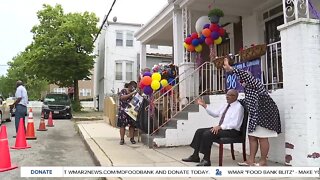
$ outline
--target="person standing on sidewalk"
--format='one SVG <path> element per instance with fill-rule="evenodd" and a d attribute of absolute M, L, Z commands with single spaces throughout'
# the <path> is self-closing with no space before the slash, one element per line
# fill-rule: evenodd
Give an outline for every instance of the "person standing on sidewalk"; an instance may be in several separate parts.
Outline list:
<path fill-rule="evenodd" d="M 267 166 L 267 158 L 269 150 L 269 143 L 268 138 L 273 137 L 277 137 L 280 132 L 281 134 L 281 127 L 280 116 L 278 108 L 276 104 L 270 96 L 262 83 L 253 76 L 247 72 L 230 66 L 227 58 L 225 58 L 223 67 L 227 72 L 231 72 L 235 74 L 239 77 L 241 85 L 244 87 L 244 91 L 245 97 L 244 101 L 247 107 L 249 112 L 248 133 L 250 149 L 250 155 L 248 161 L 238 163 L 239 166 Z M 255 163 L 255 157 L 260 144 L 260 149 L 261 155 L 259 163 Z"/>
<path fill-rule="evenodd" d="M 26 88 L 24 86 L 22 81 L 20 80 L 19 79 L 16 83 L 16 87 L 17 87 L 15 95 L 16 99 L 14 103 L 11 105 L 10 106 L 11 109 L 15 107 L 16 111 L 15 112 L 15 121 L 16 133 L 18 130 L 20 118 L 23 118 L 23 124 L 26 131 L 25 122 L 25 117 L 27 113 L 28 96 Z"/>
<path fill-rule="evenodd" d="M 136 90 L 137 86 L 137 84 L 135 81 L 131 81 L 128 85 L 127 83 L 127 88 L 125 88 L 120 91 L 119 98 L 119 103 L 118 118 L 117 125 L 120 129 L 120 136 L 121 140 L 120 141 L 120 145 L 123 145 L 124 143 L 125 127 L 129 125 L 129 130 L 130 140 L 132 144 L 135 144 L 137 142 L 134 140 L 134 136 L 135 122 L 125 111 L 133 97 L 137 92 Z"/>
<path fill-rule="evenodd" d="M 218 109 L 214 110 L 208 107 L 202 99 L 198 99 L 197 103 L 205 108 L 208 114 L 214 117 L 220 117 L 219 124 L 215 126 L 207 128 L 202 128 L 198 129 L 195 133 L 192 141 L 190 145 L 194 150 L 193 154 L 189 157 L 181 160 L 187 162 L 201 162 L 196 165 L 199 166 L 211 166 L 210 157 L 211 151 L 211 147 L 214 140 L 219 138 L 226 137 L 230 137 L 230 138 L 239 136 L 241 134 L 240 129 L 243 121 L 244 113 L 244 109 L 240 102 L 237 100 L 238 96 L 238 92 L 232 89 L 227 91 L 226 98 L 227 102 L 223 106 Z M 202 160 L 200 161 L 199 152 L 205 155 Z"/>

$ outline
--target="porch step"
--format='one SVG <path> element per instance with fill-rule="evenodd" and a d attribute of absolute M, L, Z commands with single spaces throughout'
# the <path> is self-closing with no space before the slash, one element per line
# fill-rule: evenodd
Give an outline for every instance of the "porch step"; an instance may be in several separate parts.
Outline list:
<path fill-rule="evenodd" d="M 153 139 L 156 138 L 164 138 L 164 136 L 154 135 L 149 137 L 149 144 L 148 141 L 148 134 L 141 134 L 141 141 L 142 143 L 150 148 L 152 148 L 154 146 Z"/>
<path fill-rule="evenodd" d="M 171 118 L 171 120 L 169 120 L 169 122 L 163 127 L 168 127 L 175 128 L 176 130 L 177 126 L 177 121 L 182 119 L 179 119 Z"/>
<path fill-rule="evenodd" d="M 210 104 L 210 100 L 209 95 L 205 95 L 201 96 L 203 100 L 204 100 L 206 104 Z"/>
<path fill-rule="evenodd" d="M 187 120 L 188 118 L 188 113 L 190 112 L 186 111 L 181 111 L 176 115 L 173 117 L 177 119 Z"/>
<path fill-rule="evenodd" d="M 165 126 L 163 127 L 161 127 L 155 134 L 155 135 L 165 138 L 165 133 L 167 129 L 175 129 L 177 128 L 166 126 L 168 127 Z"/>
<path fill-rule="evenodd" d="M 184 109 L 181 111 L 194 112 L 199 112 L 199 105 L 195 104 L 191 104 L 189 105 Z"/>

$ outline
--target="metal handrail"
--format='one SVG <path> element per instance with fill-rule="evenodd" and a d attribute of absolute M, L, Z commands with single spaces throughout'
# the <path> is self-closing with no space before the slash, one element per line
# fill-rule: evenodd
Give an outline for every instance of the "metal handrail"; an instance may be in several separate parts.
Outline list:
<path fill-rule="evenodd" d="M 198 98 L 202 95 L 206 93 L 209 89 L 213 89 L 213 83 L 212 78 L 214 70 L 214 64 L 210 62 L 205 62 L 191 72 L 176 84 L 169 90 L 164 93 L 159 97 L 151 102 L 151 104 L 146 107 L 146 110 L 149 110 L 150 107 L 154 107 L 157 103 L 158 107 L 157 109 L 158 117 L 158 125 L 155 130 L 155 128 L 153 128 L 153 132 L 150 134 L 152 135 L 158 131 L 159 129 L 165 125 L 174 117 L 180 112 L 186 108 L 187 106 L 191 104 Z M 196 94 L 197 90 L 194 89 L 194 92 L 190 93 L 184 98 L 189 98 L 188 101 L 183 107 L 179 104 L 182 107 L 178 107 L 178 102 L 179 97 L 175 96 L 172 92 L 175 92 L 176 89 L 179 89 L 179 85 L 182 83 L 189 83 L 189 87 L 190 85 L 191 87 L 190 82 L 185 82 L 191 78 L 197 77 L 197 75 L 202 78 L 202 82 L 201 84 L 202 90 L 199 85 L 199 87 L 200 91 Z M 162 100 L 162 109 L 163 107 L 162 113 L 165 117 L 160 118 L 160 111 L 161 113 L 160 106 Z M 203 81 L 204 76 L 205 77 L 207 82 L 209 78 L 210 79 L 209 83 Z M 165 122 L 160 124 L 160 120 L 165 120 Z M 195 87 L 194 83 L 192 87 Z M 170 106 L 170 110 L 168 107 Z M 151 110 L 153 111 L 155 108 Z M 190 91 L 190 86 L 189 89 Z M 170 116 L 169 114 L 170 111 Z M 169 104 L 170 101 L 170 105 Z"/>

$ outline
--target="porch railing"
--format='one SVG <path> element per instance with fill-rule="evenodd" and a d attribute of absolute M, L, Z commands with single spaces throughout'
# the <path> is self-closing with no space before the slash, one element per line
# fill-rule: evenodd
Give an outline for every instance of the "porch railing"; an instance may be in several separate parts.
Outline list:
<path fill-rule="evenodd" d="M 157 133 L 161 127 L 163 127 L 176 117 L 175 116 L 189 105 L 193 103 L 196 99 L 205 94 L 212 94 L 225 93 L 225 81 L 224 70 L 216 68 L 213 63 L 206 62 L 194 70 L 187 71 L 183 74 L 180 74 L 179 78 L 175 79 L 176 84 L 169 90 L 164 93 L 156 92 L 150 100 L 150 104 L 147 108 L 149 113 L 148 117 L 153 119 L 148 121 L 149 136 Z M 280 41 L 266 45 L 267 46 L 266 54 L 260 58 L 261 60 L 262 80 L 268 90 L 273 90 L 283 87 L 282 59 L 281 57 L 281 42 Z M 235 55 L 236 63 L 241 61 L 239 55 Z"/>
<path fill-rule="evenodd" d="M 300 18 L 305 18 L 310 19 L 308 18 L 315 19 L 320 19 L 320 14 L 318 11 L 317 13 L 316 7 L 318 4 L 317 0 L 282 0 L 283 9 L 284 15 L 284 22 L 285 24 L 291 21 L 296 20 Z"/>
<path fill-rule="evenodd" d="M 262 78 L 264 84 L 268 90 L 273 90 L 281 88 L 283 88 L 283 76 L 282 63 L 281 46 L 281 42 L 279 41 L 267 45 L 267 48 L 266 53 L 264 57 L 262 57 Z"/>
<path fill-rule="evenodd" d="M 217 86 L 214 82 L 213 79 L 215 72 L 215 68 L 214 63 L 206 62 L 197 68 L 180 77 L 179 82 L 174 85 L 171 89 L 162 94 L 156 93 L 150 100 L 150 104 L 147 108 L 149 109 L 149 117 L 152 118 L 152 132 L 150 132 L 151 135 L 155 134 L 160 128 L 164 126 L 181 111 L 187 107 L 188 105 L 192 103 L 203 94 L 210 94 L 214 93 Z M 180 89 L 180 85 L 183 85 L 184 89 Z"/>

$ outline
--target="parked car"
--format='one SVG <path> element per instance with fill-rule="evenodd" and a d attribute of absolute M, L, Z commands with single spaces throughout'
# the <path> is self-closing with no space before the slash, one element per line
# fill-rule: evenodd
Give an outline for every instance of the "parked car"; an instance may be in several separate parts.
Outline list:
<path fill-rule="evenodd" d="M 0 124 L 5 121 L 9 122 L 11 121 L 11 117 L 14 116 L 14 113 L 12 109 L 10 109 L 10 105 L 14 103 L 15 99 L 13 97 L 7 98 L 5 101 L 1 96 L 0 99 Z"/>
<path fill-rule="evenodd" d="M 72 114 L 71 101 L 68 95 L 64 93 L 50 93 L 46 95 L 43 101 L 42 110 L 43 114 L 44 112 L 44 117 L 46 120 L 49 116 L 50 111 L 51 112 L 53 117 L 64 117 L 68 119 L 70 119 L 72 118 Z"/>

